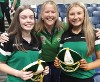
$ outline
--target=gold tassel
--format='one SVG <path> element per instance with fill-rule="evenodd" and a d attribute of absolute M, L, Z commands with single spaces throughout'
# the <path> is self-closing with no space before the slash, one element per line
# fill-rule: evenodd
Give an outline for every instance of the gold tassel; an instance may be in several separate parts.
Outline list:
<path fill-rule="evenodd" d="M 43 76 L 41 72 L 40 78 L 40 82 L 43 82 L 43 80 L 44 74 Z"/>

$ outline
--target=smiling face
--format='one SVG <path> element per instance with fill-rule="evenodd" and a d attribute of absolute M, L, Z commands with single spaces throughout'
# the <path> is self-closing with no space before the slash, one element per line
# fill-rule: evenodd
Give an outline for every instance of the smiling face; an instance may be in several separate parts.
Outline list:
<path fill-rule="evenodd" d="M 73 6 L 69 11 L 68 16 L 68 20 L 72 25 L 74 27 L 78 27 L 82 25 L 84 20 L 84 12 L 83 8 L 82 8 L 79 6 Z"/>
<path fill-rule="evenodd" d="M 45 5 L 42 15 L 42 18 L 46 27 L 53 27 L 55 23 L 55 22 L 57 19 L 58 14 L 57 11 L 54 6 L 48 3 L 48 4 Z"/>
<path fill-rule="evenodd" d="M 19 18 L 20 24 L 22 28 L 23 31 L 29 31 L 30 32 L 33 28 L 35 24 L 34 14 L 30 9 L 26 9 L 24 10 L 19 14 Z"/>

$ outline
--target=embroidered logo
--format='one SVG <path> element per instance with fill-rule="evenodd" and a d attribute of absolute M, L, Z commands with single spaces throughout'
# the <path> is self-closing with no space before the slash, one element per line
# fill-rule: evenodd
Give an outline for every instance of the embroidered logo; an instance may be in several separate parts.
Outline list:
<path fill-rule="evenodd" d="M 61 39 L 60 35 L 57 36 L 57 41 L 59 42 Z"/>
<path fill-rule="evenodd" d="M 33 47 L 33 50 L 39 50 L 38 47 Z"/>

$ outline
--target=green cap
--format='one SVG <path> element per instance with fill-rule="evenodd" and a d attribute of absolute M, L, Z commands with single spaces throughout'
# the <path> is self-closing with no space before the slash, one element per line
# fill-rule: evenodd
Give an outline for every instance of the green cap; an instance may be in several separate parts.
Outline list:
<path fill-rule="evenodd" d="M 33 76 L 31 79 L 33 81 L 40 81 L 41 76 L 43 76 L 42 73 L 46 65 L 46 62 L 42 60 L 38 59 L 38 60 L 32 63 L 31 63 L 22 69 L 24 71 L 33 71 L 34 75 Z"/>
<path fill-rule="evenodd" d="M 82 58 L 80 55 L 80 54 L 73 50 L 68 48 L 62 48 L 64 49 L 60 50 L 58 54 L 57 55 L 57 56 L 60 61 L 60 66 L 63 71 L 68 72 L 72 72 L 76 71 L 79 67 L 80 63 L 79 60 L 83 59 Z"/>

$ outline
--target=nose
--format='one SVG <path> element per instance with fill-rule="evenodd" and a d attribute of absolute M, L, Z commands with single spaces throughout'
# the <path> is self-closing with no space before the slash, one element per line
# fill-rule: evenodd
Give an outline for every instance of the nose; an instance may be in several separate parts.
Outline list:
<path fill-rule="evenodd" d="M 77 19 L 78 17 L 78 15 L 76 13 L 74 16 L 74 19 Z"/>
<path fill-rule="evenodd" d="M 28 16 L 27 21 L 28 22 L 32 21 L 31 20 Z"/>
<path fill-rule="evenodd" d="M 52 14 L 53 13 L 49 12 L 49 16 L 52 16 Z"/>

